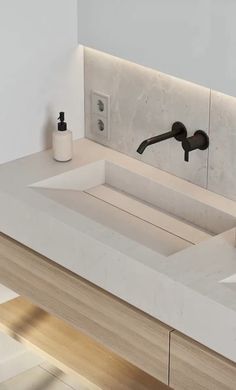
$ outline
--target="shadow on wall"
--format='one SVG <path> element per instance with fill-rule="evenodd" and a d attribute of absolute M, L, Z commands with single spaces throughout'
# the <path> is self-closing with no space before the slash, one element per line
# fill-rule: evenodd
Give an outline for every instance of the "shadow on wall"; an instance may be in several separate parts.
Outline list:
<path fill-rule="evenodd" d="M 46 116 L 45 121 L 43 125 L 42 139 L 42 143 L 43 149 L 47 149 L 51 147 L 52 145 L 52 134 L 55 129 L 56 131 L 56 118 L 54 118 L 54 116 L 50 107 L 48 107 Z"/>

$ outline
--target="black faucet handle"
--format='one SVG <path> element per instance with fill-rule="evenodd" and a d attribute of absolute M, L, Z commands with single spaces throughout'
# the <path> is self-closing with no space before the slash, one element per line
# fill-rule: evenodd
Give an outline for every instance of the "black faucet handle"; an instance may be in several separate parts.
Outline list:
<path fill-rule="evenodd" d="M 184 160 L 185 162 L 189 162 L 189 151 L 185 150 L 184 156 Z"/>
<path fill-rule="evenodd" d="M 182 142 L 182 146 L 185 152 L 184 157 L 185 161 L 188 162 L 189 160 L 189 153 L 194 150 L 198 149 L 200 150 L 204 150 L 208 148 L 209 146 L 209 138 L 207 134 L 203 131 L 201 130 L 197 130 L 194 134 L 193 136 L 185 138 Z"/>
<path fill-rule="evenodd" d="M 178 141 L 183 141 L 187 136 L 187 130 L 185 126 L 182 122 L 181 122 L 178 121 L 173 123 L 172 128 L 173 137 Z"/>

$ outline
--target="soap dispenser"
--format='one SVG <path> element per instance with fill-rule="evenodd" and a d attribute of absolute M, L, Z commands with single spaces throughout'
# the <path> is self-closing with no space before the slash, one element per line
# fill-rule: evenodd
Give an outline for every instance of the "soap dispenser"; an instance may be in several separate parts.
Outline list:
<path fill-rule="evenodd" d="M 64 112 L 60 112 L 58 120 L 59 120 L 58 126 L 58 130 L 53 132 L 53 156 L 56 161 L 64 162 L 68 161 L 72 159 L 72 132 L 69 130 L 67 130 L 67 124 L 65 121 L 65 116 Z"/>

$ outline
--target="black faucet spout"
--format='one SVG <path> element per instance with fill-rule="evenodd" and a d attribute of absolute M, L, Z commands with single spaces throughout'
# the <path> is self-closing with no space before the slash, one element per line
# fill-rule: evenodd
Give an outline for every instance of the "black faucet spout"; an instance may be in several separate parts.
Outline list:
<path fill-rule="evenodd" d="M 158 135 L 147 139 L 142 142 L 139 146 L 137 150 L 138 154 L 143 154 L 143 153 L 147 147 L 153 144 L 155 144 L 174 137 L 175 139 L 179 141 L 183 141 L 187 136 L 187 132 L 185 126 L 180 122 L 175 122 L 172 127 L 172 130 L 163 134 Z"/>
<path fill-rule="evenodd" d="M 173 137 L 173 135 L 172 131 L 166 133 L 152 137 L 143 141 L 138 148 L 137 151 L 140 154 L 142 154 L 147 147 L 153 144 L 155 144 L 161 142 L 165 140 Z"/>

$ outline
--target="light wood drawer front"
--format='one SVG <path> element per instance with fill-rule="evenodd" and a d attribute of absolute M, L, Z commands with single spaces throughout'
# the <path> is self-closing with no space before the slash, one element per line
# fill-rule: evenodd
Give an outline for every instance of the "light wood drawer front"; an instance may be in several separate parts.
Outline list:
<path fill-rule="evenodd" d="M 1 329 L 14 338 L 22 343 L 35 350 L 64 371 L 78 375 L 78 379 L 82 387 L 85 383 L 89 389 L 114 390 L 164 390 L 168 387 L 144 372 L 108 350 L 98 343 L 58 318 L 54 317 L 23 298 L 17 298 L 4 304 L 0 305 L 0 325 Z"/>
<path fill-rule="evenodd" d="M 0 234 L 0 282 L 16 292 L 23 297 L 27 298 L 37 306 L 67 322 L 121 357 L 164 383 L 168 383 L 169 334 L 172 329 L 90 283 L 22 245 Z"/>
<path fill-rule="evenodd" d="M 176 331 L 172 331 L 170 339 L 170 385 L 176 390 L 236 390 L 236 365 L 198 343 L 188 338 Z"/>

